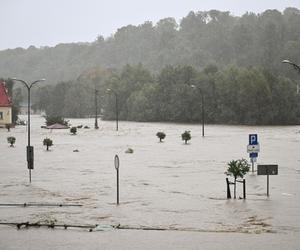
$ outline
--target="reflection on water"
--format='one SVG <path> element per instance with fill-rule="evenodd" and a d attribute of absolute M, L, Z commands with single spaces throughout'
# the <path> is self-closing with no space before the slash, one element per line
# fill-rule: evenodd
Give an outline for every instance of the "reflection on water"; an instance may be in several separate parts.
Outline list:
<path fill-rule="evenodd" d="M 59 223 L 98 224 L 159 227 L 164 228 L 186 228 L 202 231 L 231 231 L 257 233 L 263 232 L 300 231 L 300 199 L 298 194 L 300 190 L 300 141 L 299 126 L 269 127 L 230 126 L 212 125 L 206 126 L 206 138 L 201 138 L 201 125 L 120 122 L 120 131 L 116 132 L 114 122 L 99 122 L 100 129 L 78 129 L 77 136 L 71 136 L 68 130 L 49 130 L 41 129 L 45 119 L 33 115 L 31 141 L 35 148 L 35 168 L 32 173 L 32 185 L 28 184 L 28 173 L 26 168 L 25 149 L 27 142 L 26 127 L 17 127 L 8 133 L 5 129 L 0 129 L 0 203 L 72 203 L 84 205 L 80 207 L 0 207 L 0 222 L 41 222 L 50 221 Z M 266 177 L 250 173 L 246 176 L 247 192 L 247 200 L 226 200 L 225 171 L 227 161 L 239 158 L 247 158 L 246 148 L 249 133 L 258 133 L 261 150 L 258 159 L 259 163 L 274 163 L 279 165 L 279 175 L 270 177 L 270 198 L 266 198 Z M 113 161 L 115 153 L 120 157 L 120 205 L 116 207 L 116 173 Z M 82 124 L 93 128 L 94 119 L 75 119 L 70 121 L 74 126 Z M 188 145 L 184 145 L 180 136 L 186 129 L 191 131 L 192 139 Z M 44 137 L 52 138 L 54 144 L 48 153 L 42 144 Z M 15 148 L 10 148 L 5 140 L 8 135 L 16 136 Z M 159 143 L 156 136 L 156 131 L 164 131 L 167 136 L 163 143 Z M 129 147 L 135 151 L 132 155 L 124 153 Z M 237 187 L 238 196 L 242 196 L 242 185 Z"/>

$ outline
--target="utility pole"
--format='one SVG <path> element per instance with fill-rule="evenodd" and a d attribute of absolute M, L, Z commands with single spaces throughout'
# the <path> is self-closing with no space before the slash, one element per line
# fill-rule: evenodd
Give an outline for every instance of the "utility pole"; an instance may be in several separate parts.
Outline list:
<path fill-rule="evenodd" d="M 98 124 L 98 101 L 97 99 L 99 91 L 96 89 L 94 90 L 95 94 L 95 129 L 99 129 Z"/>
<path fill-rule="evenodd" d="M 27 166 L 29 170 L 29 181 L 31 184 L 31 170 L 34 169 L 34 148 L 35 147 L 31 146 L 30 137 L 30 106 L 31 108 L 30 101 L 30 91 L 33 85 L 39 82 L 44 81 L 46 80 L 44 79 L 40 79 L 33 82 L 29 84 L 25 81 L 21 79 L 13 78 L 12 79 L 12 80 L 20 82 L 24 84 L 27 89 L 28 93 L 28 119 L 27 124 L 28 140 L 28 144 L 26 149 L 27 153 Z"/>

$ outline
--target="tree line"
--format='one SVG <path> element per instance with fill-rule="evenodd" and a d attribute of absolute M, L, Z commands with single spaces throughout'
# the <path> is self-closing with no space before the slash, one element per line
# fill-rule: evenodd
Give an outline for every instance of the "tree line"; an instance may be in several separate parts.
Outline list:
<path fill-rule="evenodd" d="M 289 59 L 296 62 L 300 62 L 300 10 L 293 8 L 287 8 L 282 12 L 275 10 L 267 10 L 261 14 L 246 13 L 240 17 L 234 16 L 229 13 L 216 10 L 191 12 L 178 22 L 170 17 L 162 19 L 155 24 L 149 21 L 137 26 L 131 25 L 119 28 L 116 33 L 109 37 L 105 38 L 99 35 L 93 43 L 81 43 L 59 44 L 54 47 L 44 47 L 38 48 L 31 46 L 27 49 L 17 48 L 0 51 L 0 76 L 5 78 L 14 77 L 24 78 L 29 81 L 42 78 L 46 78 L 49 84 L 77 79 L 81 73 L 94 67 L 100 67 L 110 69 L 119 69 L 127 64 L 136 65 L 141 63 L 152 72 L 159 73 L 163 67 L 170 65 L 190 65 L 199 70 L 203 70 L 208 64 L 213 64 L 221 69 L 232 63 L 241 67 L 254 66 L 264 68 L 277 75 L 288 75 L 295 80 L 297 75 L 291 70 L 281 65 L 282 59 Z"/>
<path fill-rule="evenodd" d="M 295 83 L 289 79 L 272 73 L 266 69 L 254 67 L 238 67 L 234 64 L 220 70 L 216 65 L 210 64 L 200 71 L 189 65 L 165 66 L 156 74 L 140 64 L 138 65 L 125 65 L 121 70 L 104 70 L 100 68 L 95 68 L 84 73 L 76 81 L 62 82 L 54 86 L 47 86 L 39 88 L 35 93 L 35 108 L 43 110 L 49 115 L 67 117 L 90 117 L 95 115 L 95 90 L 97 90 L 98 109 L 104 119 L 113 120 L 116 115 L 116 97 L 118 105 L 118 115 L 121 120 L 152 122 L 162 121 L 171 122 L 200 122 L 202 118 L 201 107 L 203 94 L 205 118 L 207 123 L 222 124 L 247 124 L 251 125 L 282 124 L 300 124 L 300 96 L 297 92 Z"/>

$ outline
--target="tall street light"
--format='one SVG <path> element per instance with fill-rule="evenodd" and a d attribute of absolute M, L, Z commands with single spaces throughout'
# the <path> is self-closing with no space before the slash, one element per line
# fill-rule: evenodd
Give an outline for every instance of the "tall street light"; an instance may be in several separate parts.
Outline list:
<path fill-rule="evenodd" d="M 95 126 L 94 124 L 95 129 L 99 129 L 98 124 L 98 103 L 97 99 L 99 91 L 97 89 L 93 90 L 95 91 Z"/>
<path fill-rule="evenodd" d="M 286 63 L 292 65 L 297 71 L 298 69 L 299 74 L 300 72 L 300 66 L 295 63 L 292 62 L 288 60 L 283 60 L 282 63 Z"/>
<path fill-rule="evenodd" d="M 300 66 L 295 63 L 292 62 L 288 60 L 283 60 L 282 63 L 286 63 L 292 65 L 296 71 L 297 70 L 300 74 Z M 299 88 L 300 90 L 298 83 L 297 85 L 297 95 L 299 92 Z"/>
<path fill-rule="evenodd" d="M 202 137 L 204 137 L 204 126 L 205 122 L 204 113 L 204 99 L 203 90 L 202 92 L 201 88 L 197 87 L 194 85 L 190 85 L 190 87 L 194 89 L 198 89 L 201 95 L 201 102 L 202 118 Z"/>
<path fill-rule="evenodd" d="M 33 85 L 34 85 L 39 82 L 44 81 L 46 80 L 44 79 L 40 79 L 33 82 L 29 84 L 25 81 L 21 79 L 13 78 L 12 79 L 12 80 L 17 81 L 23 83 L 26 87 L 28 91 L 28 119 L 27 124 L 28 130 L 27 128 L 28 133 L 28 137 L 27 154 L 27 166 L 29 170 L 29 180 L 31 184 L 31 171 L 34 167 L 34 150 L 33 146 L 30 145 L 30 91 Z"/>
<path fill-rule="evenodd" d="M 107 92 L 110 92 L 114 94 L 115 96 L 115 106 L 116 112 L 115 110 L 116 114 L 116 131 L 118 131 L 118 97 L 117 93 L 113 90 L 111 89 L 107 89 Z"/>

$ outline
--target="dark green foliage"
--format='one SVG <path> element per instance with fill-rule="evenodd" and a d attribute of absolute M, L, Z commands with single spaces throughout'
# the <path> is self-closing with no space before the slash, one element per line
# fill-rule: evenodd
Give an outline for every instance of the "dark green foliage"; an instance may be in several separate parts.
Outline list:
<path fill-rule="evenodd" d="M 191 140 L 191 136 L 190 131 L 184 131 L 186 132 L 182 133 L 181 138 L 182 136 L 182 140 L 186 141 L 185 142 L 186 145 L 188 141 Z"/>
<path fill-rule="evenodd" d="M 77 132 L 77 127 L 71 127 L 70 130 L 70 134 L 71 132 L 74 136 Z"/>
<path fill-rule="evenodd" d="M 186 122 L 201 122 L 201 92 L 204 97 L 205 123 L 262 125 L 291 124 L 300 124 L 300 95 L 296 95 L 296 84 L 299 80 L 299 74 L 293 68 L 281 63 L 284 58 L 300 64 L 300 11 L 295 8 L 288 8 L 282 13 L 276 10 L 267 10 L 261 14 L 247 13 L 240 17 L 233 17 L 230 13 L 215 10 L 191 12 L 178 23 L 172 18 L 161 19 L 155 26 L 150 21 L 138 26 L 130 25 L 121 28 L 112 36 L 106 39 L 100 36 L 93 44 L 60 44 L 52 48 L 46 47 L 39 49 L 31 47 L 26 50 L 20 49 L 0 51 L 0 75 L 16 75 L 34 79 L 39 75 L 43 75 L 49 84 L 43 87 L 33 88 L 33 102 L 36 109 L 44 110 L 47 115 L 66 117 L 90 117 L 95 115 L 94 89 L 97 89 L 99 94 L 98 109 L 104 119 L 111 120 L 115 119 L 115 96 L 106 94 L 106 88 L 113 89 L 118 95 L 118 114 L 120 120 Z M 189 85 L 195 85 L 196 89 L 191 89 Z"/>
<path fill-rule="evenodd" d="M 162 141 L 166 136 L 167 135 L 163 132 L 158 132 L 157 131 L 156 135 L 159 139 L 161 143 Z"/>
<path fill-rule="evenodd" d="M 16 138 L 12 136 L 8 137 L 7 138 L 7 142 L 10 143 L 10 147 L 13 147 L 14 143 L 15 145 L 16 139 Z"/>
<path fill-rule="evenodd" d="M 249 163 L 244 159 L 240 159 L 238 160 L 234 160 L 230 161 L 227 165 L 228 165 L 227 174 L 229 174 L 233 176 L 234 178 L 234 198 L 236 198 L 236 181 L 238 177 L 243 178 L 246 173 L 249 172 L 250 168 Z"/>
<path fill-rule="evenodd" d="M 99 87 L 98 111 L 102 110 L 102 118 L 108 120 L 115 120 L 116 102 L 115 95 L 106 93 L 107 88 L 113 89 L 117 93 L 118 101 L 118 114 L 120 120 L 147 121 L 194 122 L 202 122 L 202 92 L 204 99 L 205 123 L 231 124 L 270 125 L 283 124 L 300 124 L 300 95 L 297 95 L 295 84 L 286 78 L 277 76 L 266 70 L 252 67 L 238 67 L 233 65 L 220 70 L 215 65 L 210 64 L 201 71 L 196 71 L 192 66 L 166 66 L 157 75 L 153 75 L 141 65 L 134 66 L 126 65 L 122 70 L 104 75 L 103 71 L 93 74 L 97 80 L 105 79 Z M 67 115 L 71 117 L 85 117 L 94 115 L 94 96 L 92 84 L 92 80 L 87 77 L 82 77 L 82 84 L 75 83 L 77 91 L 73 93 L 72 84 L 61 83 L 51 90 L 50 101 L 46 107 L 46 112 L 55 116 Z M 90 94 L 84 96 L 76 93 L 85 91 Z M 64 99 L 64 95 L 71 97 Z M 71 98 L 73 94 L 77 98 Z M 192 84 L 196 88 L 191 88 Z M 44 100 L 43 95 L 40 100 Z"/>
<path fill-rule="evenodd" d="M 177 65 L 189 64 L 198 69 L 203 69 L 208 64 L 214 63 L 221 68 L 229 64 L 236 64 L 243 67 L 256 66 L 265 68 L 276 74 L 286 74 L 287 70 L 282 68 L 281 61 L 284 57 L 300 63 L 300 33 L 299 29 L 300 23 L 300 11 L 295 8 L 288 8 L 281 12 L 274 10 L 267 10 L 262 13 L 256 14 L 248 12 L 240 17 L 234 16 L 229 13 L 216 10 L 191 12 L 178 23 L 174 18 L 165 18 L 159 21 L 154 25 L 151 21 L 137 26 L 131 25 L 119 28 L 116 33 L 105 39 L 100 36 L 92 43 L 81 43 L 59 44 L 54 47 L 48 47 L 36 48 L 32 46 L 27 49 L 16 48 L 18 49 L 0 51 L 0 75 L 15 75 L 29 79 L 35 79 L 39 76 L 43 75 L 52 86 L 59 82 L 65 82 L 76 79 L 85 71 L 98 65 L 104 68 L 120 68 L 125 65 L 143 63 L 147 69 L 156 72 L 168 64 Z"/>
<path fill-rule="evenodd" d="M 48 126 L 52 125 L 56 123 L 68 126 L 68 121 L 67 121 L 62 117 L 58 116 L 54 116 L 48 115 L 44 117 L 46 120 L 46 125 Z"/>
<path fill-rule="evenodd" d="M 53 141 L 49 138 L 45 138 L 43 141 L 43 145 L 47 147 L 47 152 L 49 150 L 49 146 L 50 147 L 53 145 Z"/>

